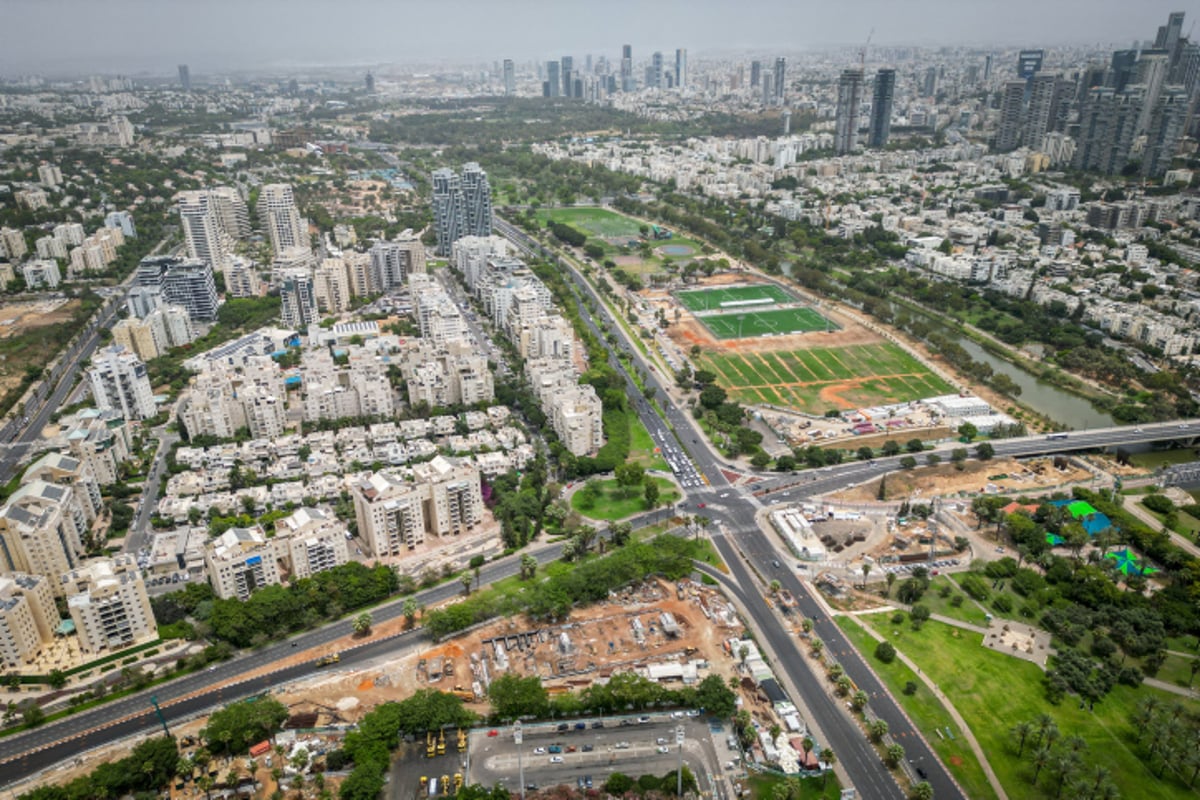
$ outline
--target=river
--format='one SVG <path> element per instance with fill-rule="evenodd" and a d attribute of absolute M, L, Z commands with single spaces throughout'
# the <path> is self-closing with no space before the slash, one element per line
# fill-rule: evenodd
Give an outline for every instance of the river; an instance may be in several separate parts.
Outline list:
<path fill-rule="evenodd" d="M 935 317 L 916 311 L 908 306 L 901 306 L 889 303 L 893 313 L 905 313 L 912 317 L 918 317 L 961 346 L 974 360 L 988 364 L 994 371 L 1006 373 L 1021 390 L 1018 399 L 1023 405 L 1069 428 L 1078 430 L 1090 428 L 1108 427 L 1117 424 L 1111 416 L 1095 409 L 1088 400 L 1053 384 L 1041 381 L 1034 375 L 1022 368 L 990 353 L 973 341 Z"/>

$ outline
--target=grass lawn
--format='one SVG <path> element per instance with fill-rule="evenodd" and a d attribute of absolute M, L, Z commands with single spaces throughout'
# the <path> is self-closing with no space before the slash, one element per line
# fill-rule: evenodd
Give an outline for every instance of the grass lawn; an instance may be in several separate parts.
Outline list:
<path fill-rule="evenodd" d="M 701 355 L 698 366 L 717 374 L 717 382 L 736 400 L 747 403 L 762 402 L 760 390 L 768 389 L 780 398 L 781 403 L 812 413 L 822 414 L 832 406 L 844 408 L 866 407 L 886 403 L 909 401 L 949 393 L 952 388 L 917 361 L 895 345 L 886 343 L 751 354 L 727 354 L 706 352 Z M 836 398 L 822 397 L 822 392 L 835 392 Z M 723 315 L 717 319 L 727 320 L 734 319 L 732 315 Z"/>
<path fill-rule="evenodd" d="M 647 469 L 668 470 L 668 465 L 661 455 L 655 452 L 656 446 L 639 417 L 630 414 L 630 431 L 631 435 L 629 461 L 638 463 Z"/>
<path fill-rule="evenodd" d="M 635 239 L 640 237 L 639 227 L 644 224 L 606 209 L 590 207 L 564 208 L 541 210 L 536 215 L 539 221 L 544 222 L 548 219 L 571 226 L 590 236 L 609 237 L 627 237 Z"/>
<path fill-rule="evenodd" d="M 1034 664 L 981 647 L 981 636 L 932 621 L 916 632 L 910 626 L 894 627 L 886 618 L 876 617 L 866 620 L 920 666 L 925 674 L 935 681 L 971 727 L 1010 797 L 1034 798 L 1052 796 L 1050 779 L 1044 777 L 1037 789 L 1029 783 L 1033 768 L 1016 758 L 1016 745 L 1009 732 L 1016 723 L 1032 720 L 1044 712 L 1053 717 L 1064 738 L 1077 734 L 1088 743 L 1084 764 L 1103 764 L 1109 768 L 1122 796 L 1149 800 L 1194 797 L 1186 788 L 1169 780 L 1159 780 L 1134 752 L 1135 740 L 1129 717 L 1139 699 L 1154 694 L 1171 703 L 1181 698 L 1143 686 L 1136 689 L 1118 685 L 1091 712 L 1069 697 L 1055 707 L 1044 698 L 1041 670 Z M 1185 703 L 1195 710 L 1196 703 Z"/>
<path fill-rule="evenodd" d="M 752 300 L 772 300 L 776 303 L 796 302 L 794 298 L 781 287 L 774 284 L 754 284 L 755 285 L 721 287 L 677 292 L 677 297 L 683 306 L 691 311 L 716 310 L 720 309 L 722 303 Z"/>
<path fill-rule="evenodd" d="M 800 779 L 801 789 L 798 800 L 839 800 L 841 788 L 836 775 L 830 773 L 827 780 L 821 777 L 816 777 Z M 748 781 L 754 800 L 773 800 L 773 790 L 774 786 L 784 781 L 784 777 L 768 774 L 751 774 Z"/>
<path fill-rule="evenodd" d="M 1147 470 L 1155 470 L 1163 466 L 1191 462 L 1197 459 L 1197 452 L 1190 448 L 1173 449 L 1130 454 L 1130 459 L 1133 464 Z"/>
<path fill-rule="evenodd" d="M 835 330 L 839 327 L 810 308 L 794 308 L 762 311 L 738 311 L 728 310 L 723 314 L 699 317 L 700 321 L 719 339 L 742 338 L 754 338 L 771 335 L 785 335 L 817 331 Z"/>
<path fill-rule="evenodd" d="M 931 612 L 974 625 L 986 626 L 987 622 L 984 611 L 968 596 L 961 589 L 958 584 L 946 575 L 933 576 L 929 589 L 923 596 L 920 603 L 928 607 Z M 950 586 L 953 592 L 946 598 L 940 597 L 939 590 L 945 586 Z M 950 601 L 957 595 L 963 598 L 960 606 L 956 607 Z M 905 578 L 898 576 L 897 585 Z"/>
<path fill-rule="evenodd" d="M 1019 613 L 1019 609 L 1029 601 L 1011 589 L 1011 581 L 1003 580 L 1003 588 L 997 590 L 991 587 L 995 581 L 977 572 L 989 588 L 989 595 L 987 599 L 979 602 L 995 617 L 1017 620 L 1023 620 Z M 995 608 L 994 604 L 997 597 L 1006 595 L 1012 603 L 1012 608 L 1011 612 L 1003 613 Z M 954 582 L 956 587 L 960 587 L 962 577 L 968 573 L 955 573 L 951 578 Z M 964 608 L 969 604 L 978 608 L 968 595 L 964 592 Z M 928 593 L 924 596 L 928 598 Z"/>
<path fill-rule="evenodd" d="M 879 661 L 872 656 L 877 643 L 852 617 L 838 616 L 837 623 L 898 700 L 913 723 L 921 732 L 937 754 L 973 800 L 996 797 L 977 759 L 950 714 L 917 677 L 913 671 L 897 659 L 890 666 Z M 914 695 L 905 695 L 902 690 L 909 681 L 916 682 L 919 688 Z M 890 614 L 872 615 L 887 625 Z M 948 728 L 953 734 L 953 740 L 945 735 Z"/>
<path fill-rule="evenodd" d="M 617 485 L 615 478 L 600 481 L 601 495 L 592 508 L 588 509 L 583 508 L 581 492 L 577 491 L 571 496 L 571 506 L 583 516 L 595 520 L 618 520 L 647 510 L 644 495 L 640 490 L 629 497 L 623 496 L 622 491 Z M 673 483 L 665 478 L 654 478 L 660 489 L 659 506 L 667 505 L 679 499 L 680 493 Z"/>
<path fill-rule="evenodd" d="M 1176 521 L 1172 528 L 1173 531 L 1182 535 L 1190 539 L 1195 539 L 1198 532 L 1200 532 L 1200 521 L 1191 515 L 1182 511 L 1177 510 L 1176 515 Z M 1154 517 L 1161 523 L 1165 523 L 1165 515 L 1159 513 L 1145 506 L 1145 504 L 1139 501 L 1138 505 L 1146 512 Z"/>
<path fill-rule="evenodd" d="M 1200 671 L 1193 680 L 1190 665 L 1194 662 L 1200 661 L 1200 657 L 1191 658 L 1169 654 L 1155 677 L 1162 681 L 1186 688 L 1190 682 L 1192 686 L 1200 684 Z"/>
<path fill-rule="evenodd" d="M 1188 635 L 1182 636 L 1168 637 L 1165 649 L 1178 652 L 1193 654 L 1200 657 L 1200 640 L 1195 636 Z"/>

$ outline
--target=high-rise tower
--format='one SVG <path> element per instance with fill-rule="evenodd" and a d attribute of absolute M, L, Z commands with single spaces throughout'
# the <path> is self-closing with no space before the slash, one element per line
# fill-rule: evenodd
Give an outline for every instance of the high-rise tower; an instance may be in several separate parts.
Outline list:
<path fill-rule="evenodd" d="M 490 187 L 486 173 L 478 163 L 470 162 L 463 167 L 461 181 L 464 200 L 464 222 L 463 235 L 468 235 L 485 237 L 492 235 L 493 219 Z"/>
<path fill-rule="evenodd" d="M 548 61 L 546 65 L 547 75 L 548 97 L 554 97 L 561 96 L 561 90 L 562 86 L 560 78 L 560 61 Z"/>
<path fill-rule="evenodd" d="M 1024 81 L 1007 81 L 1004 86 L 1001 101 L 1001 114 L 999 126 L 995 140 L 994 149 L 999 152 L 1006 152 L 1014 149 L 1019 145 L 1024 104 L 1024 94 L 1026 85 Z"/>
<path fill-rule="evenodd" d="M 686 88 L 688 79 L 687 70 L 687 50 L 682 48 L 675 51 L 675 87 L 681 90 Z"/>
<path fill-rule="evenodd" d="M 514 96 L 516 91 L 514 63 L 512 59 L 504 59 L 503 64 L 503 83 L 506 96 Z"/>
<path fill-rule="evenodd" d="M 890 133 L 890 123 L 894 97 L 895 78 L 896 74 L 894 69 L 880 69 L 875 78 L 869 130 L 868 146 L 872 148 L 882 148 L 887 144 Z"/>
<path fill-rule="evenodd" d="M 311 245 L 306 226 L 295 203 L 292 187 L 288 184 L 269 184 L 262 187 L 258 200 L 257 211 L 262 226 L 268 235 L 275 255 L 279 255 L 284 249 L 296 247 L 309 249 Z"/>
<path fill-rule="evenodd" d="M 1058 107 L 1060 100 L 1060 83 L 1058 74 L 1040 72 L 1034 76 L 1031 82 L 1030 99 L 1024 136 L 1024 144 L 1034 150 L 1042 151 L 1046 134 L 1053 129 L 1058 116 Z"/>
<path fill-rule="evenodd" d="M 190 70 L 188 64 L 180 64 L 178 67 L 178 72 L 180 84 L 183 91 L 187 92 L 191 92 L 191 87 Z"/>
<path fill-rule="evenodd" d="M 634 91 L 634 83 L 632 61 L 632 46 L 627 44 L 622 46 L 622 57 L 620 66 L 621 86 L 621 92 L 627 92 Z"/>
<path fill-rule="evenodd" d="M 777 104 L 783 104 L 786 99 L 786 91 L 787 87 L 786 76 L 786 67 L 787 61 L 785 57 L 779 57 L 775 59 L 774 70 L 774 99 Z"/>
<path fill-rule="evenodd" d="M 1142 175 L 1146 177 L 1159 177 L 1169 168 L 1184 128 L 1189 106 L 1188 97 L 1183 87 L 1175 85 L 1166 87 L 1162 90 L 1151 114 L 1147 131 L 1146 145 L 1142 161 Z"/>
<path fill-rule="evenodd" d="M 761 85 L 762 69 L 762 62 L 754 59 L 751 63 L 750 88 L 757 88 Z"/>
<path fill-rule="evenodd" d="M 857 146 L 857 137 L 864 76 L 863 70 L 857 68 L 843 70 L 839 80 L 835 127 L 835 151 L 840 154 L 852 152 Z"/>
<path fill-rule="evenodd" d="M 447 168 L 442 168 L 435 171 L 432 176 L 432 201 L 435 229 L 437 236 L 437 255 L 446 257 L 450 255 L 453 242 L 465 235 L 465 202 L 460 179 L 453 171 Z"/>

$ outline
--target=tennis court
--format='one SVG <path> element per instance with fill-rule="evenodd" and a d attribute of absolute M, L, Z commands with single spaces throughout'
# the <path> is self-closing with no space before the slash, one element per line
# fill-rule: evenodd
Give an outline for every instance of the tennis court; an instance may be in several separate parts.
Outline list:
<path fill-rule="evenodd" d="M 760 311 L 733 311 L 716 315 L 697 317 L 718 339 L 751 338 L 775 335 L 786 335 L 840 329 L 837 325 L 810 308 L 797 308 Z"/>
<path fill-rule="evenodd" d="M 757 301 L 765 305 L 797 302 L 794 298 L 782 288 L 773 284 L 735 286 L 678 292 L 677 297 L 684 307 L 693 312 L 735 307 L 724 304 L 738 304 L 745 303 L 748 308 Z"/>

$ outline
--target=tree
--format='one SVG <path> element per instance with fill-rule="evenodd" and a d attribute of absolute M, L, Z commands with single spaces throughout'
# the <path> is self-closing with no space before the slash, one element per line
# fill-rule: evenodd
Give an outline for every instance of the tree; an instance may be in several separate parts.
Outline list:
<path fill-rule="evenodd" d="M 932 453 L 932 452 L 926 455 L 926 464 L 931 467 L 934 467 L 940 464 L 942 459 L 937 453 Z"/>
<path fill-rule="evenodd" d="M 897 455 L 901 450 L 900 444 L 894 440 L 889 439 L 882 445 L 882 451 L 884 455 L 889 457 Z"/>
<path fill-rule="evenodd" d="M 882 741 L 889 731 L 889 726 L 885 719 L 875 719 L 867 726 L 872 740 L 876 742 Z"/>
<path fill-rule="evenodd" d="M 414 626 L 416 617 L 420 607 L 417 601 L 413 597 L 409 597 L 404 600 L 402 607 L 402 613 L 405 619 L 406 627 L 410 629 Z"/>
<path fill-rule="evenodd" d="M 464 593 L 469 596 L 471 592 L 471 588 L 473 581 L 473 576 L 468 572 L 464 572 L 460 577 L 460 581 L 464 588 Z"/>
<path fill-rule="evenodd" d="M 753 466 L 758 469 L 763 469 L 769 464 L 771 460 L 769 455 L 765 451 L 760 450 L 751 457 L 750 461 Z"/>
<path fill-rule="evenodd" d="M 866 692 L 860 689 L 854 692 L 851 699 L 851 704 L 855 711 L 861 711 L 869 703 L 869 698 Z"/>
<path fill-rule="evenodd" d="M 951 461 L 955 467 L 956 470 L 961 471 L 965 468 L 965 462 L 968 457 L 968 451 L 964 448 L 955 448 L 951 454 Z"/>
<path fill-rule="evenodd" d="M 211 715 L 207 725 L 201 732 L 201 736 L 208 744 L 208 748 L 213 752 L 230 755 L 246 751 L 252 745 L 265 739 L 271 739 L 281 729 L 288 716 L 287 707 L 269 694 L 258 698 L 231 704 Z M 208 758 L 207 752 L 199 750 L 196 755 Z"/>
<path fill-rule="evenodd" d="M 912 606 L 910 613 L 913 628 L 919 630 L 924 623 L 930 618 L 931 614 L 930 609 L 926 606 L 922 604 L 916 604 Z"/>
<path fill-rule="evenodd" d="M 910 440 L 906 443 L 905 448 L 909 453 L 921 453 L 924 449 L 924 445 L 921 439 L 915 438 Z"/>
<path fill-rule="evenodd" d="M 897 653 L 895 647 L 889 642 L 885 640 L 879 642 L 876 647 L 874 653 L 875 657 L 886 664 L 892 663 L 895 659 Z"/>
<path fill-rule="evenodd" d="M 644 493 L 647 509 L 652 510 L 658 506 L 660 498 L 660 489 L 656 480 L 650 479 L 645 482 L 644 489 Z"/>
<path fill-rule="evenodd" d="M 537 558 L 528 554 L 521 556 L 520 565 L 520 579 L 525 580 L 532 579 L 536 574 L 538 566 Z"/>
<path fill-rule="evenodd" d="M 357 635 L 365 635 L 370 633 L 373 622 L 373 618 L 370 612 L 362 612 L 355 617 L 352 623 L 353 632 Z"/>
<path fill-rule="evenodd" d="M 731 717 L 736 709 L 737 696 L 723 680 L 717 674 L 710 674 L 697 685 L 696 694 L 696 700 L 698 705 L 712 715 L 723 719 Z"/>
<path fill-rule="evenodd" d="M 890 596 L 892 588 L 897 579 L 897 575 L 893 572 L 888 572 L 885 577 L 887 588 L 887 596 L 891 597 Z"/>
<path fill-rule="evenodd" d="M 811 650 L 816 657 L 820 658 L 825 645 L 822 640 L 814 638 L 810 644 Z"/>
<path fill-rule="evenodd" d="M 904 760 L 905 752 L 903 746 L 898 743 L 894 743 L 887 746 L 885 753 L 885 760 L 889 768 L 895 769 Z"/>
<path fill-rule="evenodd" d="M 537 676 L 521 677 L 507 672 L 491 682 L 488 688 L 488 694 L 496 717 L 503 721 L 512 721 L 524 717 L 544 718 L 548 716 L 550 707 L 549 695 Z"/>
<path fill-rule="evenodd" d="M 872 565 L 869 563 L 863 563 L 861 569 L 863 576 L 863 586 L 864 590 L 866 589 L 868 576 L 872 569 Z"/>
<path fill-rule="evenodd" d="M 24 725 L 28 728 L 33 728 L 42 724 L 45 720 L 45 714 L 40 706 L 35 703 L 32 703 L 23 710 L 22 714 Z"/>
<path fill-rule="evenodd" d="M 614 471 L 615 476 L 618 486 L 622 488 L 622 493 L 626 498 L 631 497 L 638 487 L 642 485 L 646 478 L 644 469 L 639 463 L 625 463 L 617 466 Z"/>
<path fill-rule="evenodd" d="M 932 785 L 926 781 L 921 781 L 912 786 L 910 795 L 911 800 L 933 800 L 934 792 Z"/>
<path fill-rule="evenodd" d="M 969 422 L 963 422 L 957 430 L 958 434 L 966 441 L 968 442 L 974 439 L 978 434 L 978 430 L 976 426 Z"/>
<path fill-rule="evenodd" d="M 620 547 L 625 545 L 630 539 L 632 535 L 632 524 L 628 522 L 617 522 L 611 524 L 609 530 L 610 534 L 610 538 L 614 546 Z"/>
<path fill-rule="evenodd" d="M 856 450 L 856 457 L 860 460 L 864 461 L 871 460 L 874 456 L 874 452 L 871 447 L 863 446 Z"/>
<path fill-rule="evenodd" d="M 1031 760 L 1035 770 L 1032 779 L 1032 783 L 1036 785 L 1041 772 L 1051 761 L 1053 755 L 1049 747 L 1045 746 L 1040 746 L 1032 753 Z"/>
<path fill-rule="evenodd" d="M 979 459 L 983 461 L 990 460 L 994 455 L 995 451 L 993 446 L 987 442 L 983 442 L 976 446 L 976 454 Z"/>
<path fill-rule="evenodd" d="M 915 457 L 910 455 L 906 455 L 899 460 L 899 465 L 906 470 L 911 470 L 917 467 L 918 463 Z"/>
<path fill-rule="evenodd" d="M 1018 759 L 1022 756 L 1024 748 L 1029 737 L 1033 735 L 1035 729 L 1033 723 L 1026 721 L 1015 724 L 1010 732 L 1013 737 L 1018 743 Z"/>
<path fill-rule="evenodd" d="M 62 670 L 55 668 L 47 675 L 47 683 L 52 689 L 57 690 L 61 689 L 67 684 L 67 676 Z"/>
<path fill-rule="evenodd" d="M 824 786 L 827 780 L 828 772 L 833 769 L 837 762 L 837 755 L 829 748 L 825 748 L 821 751 L 820 760 L 826 764 L 827 768 L 824 773 L 822 785 Z"/>

